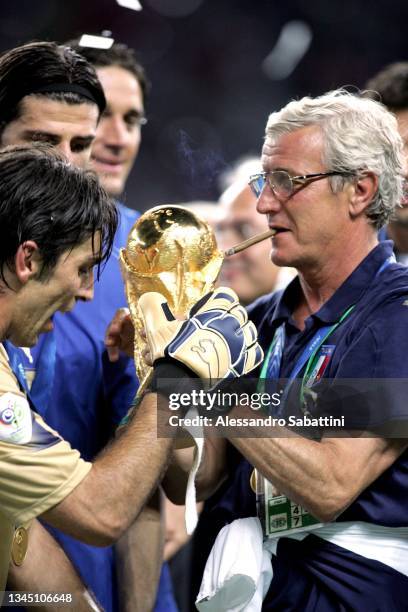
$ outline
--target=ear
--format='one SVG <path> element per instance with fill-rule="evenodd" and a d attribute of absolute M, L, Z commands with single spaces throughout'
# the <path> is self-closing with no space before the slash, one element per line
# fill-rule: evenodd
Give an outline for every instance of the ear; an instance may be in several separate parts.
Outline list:
<path fill-rule="evenodd" d="M 21 284 L 26 284 L 27 282 L 38 274 L 41 268 L 41 259 L 38 246 L 35 241 L 26 241 L 18 247 L 15 257 L 15 274 Z"/>
<path fill-rule="evenodd" d="M 373 200 L 378 189 L 378 178 L 375 173 L 368 171 L 363 173 L 352 182 L 349 186 L 349 208 L 351 217 L 354 218 L 362 214 L 366 210 Z"/>

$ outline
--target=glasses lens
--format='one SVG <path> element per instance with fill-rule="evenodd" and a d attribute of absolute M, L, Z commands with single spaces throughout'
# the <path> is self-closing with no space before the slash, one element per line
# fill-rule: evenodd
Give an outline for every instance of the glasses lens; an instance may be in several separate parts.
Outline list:
<path fill-rule="evenodd" d="M 249 184 L 254 194 L 258 199 L 260 195 L 265 184 L 265 178 L 260 174 L 256 175 L 254 175 L 250 177 Z"/>
<path fill-rule="evenodd" d="M 271 188 L 277 197 L 282 199 L 286 199 L 290 197 L 293 191 L 293 187 L 292 182 L 290 176 L 287 172 L 283 171 L 277 171 L 271 172 L 268 176 L 268 178 Z"/>

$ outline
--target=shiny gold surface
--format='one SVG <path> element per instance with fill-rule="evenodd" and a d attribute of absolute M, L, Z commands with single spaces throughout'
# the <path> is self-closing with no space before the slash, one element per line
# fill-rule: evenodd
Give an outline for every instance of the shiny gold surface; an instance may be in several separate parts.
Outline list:
<path fill-rule="evenodd" d="M 23 562 L 26 556 L 28 545 L 28 535 L 27 530 L 23 527 L 19 527 L 15 530 L 11 550 L 11 556 L 13 561 L 15 565 L 20 566 Z"/>
<path fill-rule="evenodd" d="M 145 342 L 140 335 L 143 326 L 138 306 L 138 301 L 143 292 L 156 291 L 164 295 L 168 302 L 171 310 L 176 317 L 184 317 L 192 306 L 204 295 L 213 289 L 223 261 L 223 254 L 217 247 L 215 236 L 210 226 L 191 211 L 179 206 L 170 205 L 152 208 L 143 214 L 137 221 L 129 234 L 126 248 L 121 250 L 120 258 L 122 271 L 125 281 L 127 298 L 135 330 L 135 364 L 140 383 L 143 388 L 150 375 L 151 370 L 143 360 L 142 353 L 146 346 Z"/>

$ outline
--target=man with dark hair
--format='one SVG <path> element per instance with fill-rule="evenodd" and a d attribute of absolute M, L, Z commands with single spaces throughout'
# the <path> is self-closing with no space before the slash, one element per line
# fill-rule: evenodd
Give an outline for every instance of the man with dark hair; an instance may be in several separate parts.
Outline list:
<path fill-rule="evenodd" d="M 156 429 L 156 396 L 150 392 L 131 415 L 117 438 L 90 464 L 41 419 L 36 411 L 24 373 L 8 357 L 4 345 L 11 341 L 18 345 L 33 346 L 40 333 L 53 330 L 52 316 L 58 311 L 69 312 L 77 300 L 91 300 L 93 293 L 93 268 L 109 257 L 117 222 L 117 210 L 93 174 L 69 165 L 62 158 L 42 149 L 17 148 L 0 152 L 0 310 L 1 314 L 0 347 L 0 591 L 4 589 L 10 557 L 15 568 L 13 579 L 21 572 L 20 584 L 30 585 L 30 568 L 34 557 L 44 572 L 44 550 L 32 550 L 30 523 L 36 516 L 81 540 L 99 546 L 104 546 L 119 538 L 134 520 L 157 485 L 172 447 L 172 439 L 158 439 Z M 160 307 L 156 300 L 141 308 L 147 318 Z M 54 584 L 55 566 L 44 575 L 42 585 Z M 95 609 L 82 600 L 72 602 L 75 610 Z M 30 561 L 27 570 L 24 563 L 26 552 Z"/>
<path fill-rule="evenodd" d="M 396 62 L 385 67 L 367 82 L 365 96 L 380 100 L 396 117 L 399 131 L 404 143 L 404 150 L 407 160 L 407 166 L 405 170 L 406 177 L 408 177 L 408 62 Z M 381 237 L 385 238 L 389 237 L 394 241 L 396 258 L 399 262 L 408 265 L 408 195 L 407 182 L 405 188 L 401 206 L 396 209 L 395 216 L 383 231 Z"/>
<path fill-rule="evenodd" d="M 93 268 L 106 260 L 111 250 L 118 219 L 116 208 L 93 174 L 67 164 L 63 158 L 42 149 L 24 148 L 0 151 L 0 320 L 0 445 L 0 593 L 4 588 L 10 560 L 16 568 L 13 572 L 13 583 L 31 585 L 30 579 L 33 559 L 38 562 L 37 573 L 42 570 L 41 592 L 50 591 L 43 586 L 57 583 L 61 568 L 53 567 L 50 573 L 44 563 L 44 550 L 33 550 L 30 535 L 30 522 L 37 516 L 74 537 L 97 546 L 106 546 L 119 538 L 134 521 L 159 482 L 169 458 L 177 428 L 172 428 L 164 439 L 157 436 L 157 394 L 149 389 L 129 416 L 118 437 L 90 464 L 54 430 L 49 427 L 37 413 L 24 372 L 4 350 L 9 342 L 30 347 L 36 342 L 40 333 L 53 331 L 52 317 L 58 310 L 65 313 L 72 310 L 77 300 L 91 300 L 93 295 Z M 236 371 L 247 370 L 247 364 L 256 364 L 252 351 L 260 358 L 255 329 L 247 320 L 233 293 L 224 288 L 210 296 L 195 312 L 196 320 L 204 324 L 203 332 L 192 323 L 187 337 L 181 322 L 168 320 L 160 293 L 144 294 L 139 303 L 143 318 L 148 322 L 152 319 L 168 328 L 164 335 L 174 342 L 175 356 L 166 358 L 164 374 L 184 374 L 183 362 L 190 364 L 188 338 L 194 344 L 210 334 L 220 345 L 221 354 L 226 355 L 226 344 L 237 335 L 243 362 L 235 365 Z M 224 359 L 216 370 L 221 378 L 229 376 L 232 365 L 230 359 Z M 71 601 L 75 610 L 96 609 L 82 601 Z M 211 315 L 217 319 L 216 334 L 205 323 Z M 197 376 L 204 378 L 209 370 L 197 369 Z M 160 381 L 163 371 L 155 368 L 155 379 Z M 27 552 L 28 564 L 23 563 Z"/>
<path fill-rule="evenodd" d="M 94 66 L 105 93 L 107 105 L 100 122 L 92 149 L 92 166 L 98 174 L 106 190 L 113 196 L 118 197 L 123 193 L 127 178 L 136 158 L 141 141 L 141 128 L 146 122 L 144 109 L 149 86 L 143 67 L 137 62 L 133 50 L 122 44 L 117 43 L 107 50 L 79 46 L 77 41 L 68 42 L 77 53 L 81 54 Z"/>
<path fill-rule="evenodd" d="M 25 88 L 19 116 L 4 126 L 2 144 L 31 141 L 45 141 L 62 150 L 70 161 L 78 165 L 89 164 L 90 145 L 95 135 L 92 163 L 109 195 L 118 196 L 122 191 L 139 147 L 144 114 L 144 97 L 147 90 L 147 83 L 143 70 L 135 60 L 133 52 L 124 45 L 116 45 L 106 51 L 80 47 L 58 46 L 53 43 L 32 43 L 9 52 L 0 59 L 0 76 L 5 62 L 8 78 L 0 81 L 0 98 L 11 95 L 1 87 L 11 88 L 14 71 L 22 74 L 35 64 L 37 72 L 47 73 L 48 77 L 37 77 L 44 87 L 38 95 L 36 82 L 29 80 Z M 137 388 L 133 360 L 123 358 L 116 364 L 110 363 L 104 350 L 104 332 L 116 309 L 126 304 L 118 260 L 119 248 L 125 245 L 128 234 L 139 214 L 119 203 L 120 222 L 115 238 L 112 255 L 107 261 L 102 278 L 95 283 L 95 298 L 91 304 L 78 304 L 71 314 L 54 317 L 54 332 L 42 337 L 32 352 L 33 362 L 20 352 L 19 357 L 29 379 L 34 379 L 31 393 L 40 414 L 72 444 L 87 460 L 91 460 L 103 447 L 112 435 L 116 425 L 127 411 Z M 133 575 L 126 579 L 128 568 L 133 567 L 121 541 L 119 552 L 110 547 L 96 549 L 57 531 L 52 532 L 76 566 L 86 584 L 93 590 L 107 612 L 118 609 L 116 581 L 116 560 L 124 558 L 124 563 L 119 563 L 120 587 L 126 589 L 126 598 L 137 591 L 137 609 L 145 610 L 152 606 L 156 584 L 156 572 L 146 572 L 147 562 L 143 567 L 143 592 L 133 584 Z M 98 110 L 90 98 L 100 101 L 104 99 L 98 76 L 106 89 L 107 105 L 96 128 Z M 160 545 L 158 534 L 150 529 L 150 542 L 141 547 L 145 551 L 148 545 L 159 555 Z M 142 530 L 145 534 L 153 523 L 149 514 L 149 524 L 142 523 Z M 88 85 L 87 78 L 92 86 L 88 97 L 83 97 Z M 95 62 L 97 73 L 85 59 Z M 132 545 L 132 556 L 138 553 Z"/>
<path fill-rule="evenodd" d="M 56 382 L 55 398 L 63 397 L 70 407 L 70 422 L 65 415 L 48 415 L 56 427 L 61 429 L 73 445 L 88 456 L 90 433 L 97 431 L 101 433 L 93 439 L 92 456 L 99 448 L 106 430 L 109 434 L 122 417 L 123 411 L 133 396 L 137 385 L 133 362 L 122 357 L 117 365 L 110 364 L 103 347 L 104 330 L 117 309 L 126 305 L 118 259 L 119 249 L 125 245 L 129 233 L 138 216 L 137 212 L 118 202 L 121 218 L 114 245 L 112 257 L 108 260 L 103 276 L 95 288 L 95 298 L 92 304 L 79 304 L 73 315 L 73 323 L 80 328 L 78 332 L 82 337 L 84 328 L 88 334 L 78 354 L 75 370 L 83 372 L 92 382 L 85 385 L 82 394 L 72 387 L 71 376 L 63 376 L 60 383 Z M 108 50 L 80 46 L 78 40 L 66 43 L 93 64 L 105 92 L 106 108 L 99 122 L 91 154 L 91 165 L 98 174 L 102 184 L 111 196 L 117 198 L 124 192 L 127 178 L 135 161 L 141 143 L 142 127 L 145 123 L 145 106 L 149 85 L 143 68 L 136 59 L 134 51 L 124 44 L 116 43 Z M 153 608 L 161 556 L 161 524 L 158 510 L 148 507 L 138 521 L 112 550 L 93 549 L 63 536 L 56 536 L 67 551 L 85 580 L 89 584 L 108 610 L 119 607 L 123 610 L 149 610 Z M 155 609 L 168 611 L 175 610 L 167 567 L 163 567 Z M 105 398 L 106 408 L 105 430 L 101 430 L 101 416 L 97 399 L 101 393 Z M 99 354 L 103 369 L 100 375 L 96 375 L 89 355 Z M 77 426 L 80 419 L 89 433 L 87 439 L 82 431 L 80 439 Z M 86 424 L 83 415 L 83 403 L 87 399 Z M 59 375 L 57 350 L 56 381 Z"/>
<path fill-rule="evenodd" d="M 101 85 L 92 66 L 70 48 L 51 42 L 34 42 L 13 49 L 3 54 L 0 59 L 0 137 L 2 146 L 36 142 L 43 142 L 59 148 L 71 162 L 83 168 L 87 165 L 98 119 L 105 109 L 105 99 Z"/>

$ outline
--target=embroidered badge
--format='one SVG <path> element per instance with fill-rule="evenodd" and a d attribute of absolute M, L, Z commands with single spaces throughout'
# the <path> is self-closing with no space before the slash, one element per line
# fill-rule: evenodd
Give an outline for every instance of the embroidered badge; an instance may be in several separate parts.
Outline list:
<path fill-rule="evenodd" d="M 30 408 L 28 402 L 24 397 L 8 392 L 0 397 L 0 440 L 5 442 L 17 444 L 26 444 L 31 441 L 32 433 L 32 417 Z"/>
<path fill-rule="evenodd" d="M 318 382 L 322 377 L 329 363 L 335 348 L 335 345 L 322 345 L 319 350 L 316 356 L 315 362 L 311 372 L 307 379 L 306 387 L 310 388 L 314 384 Z"/>

